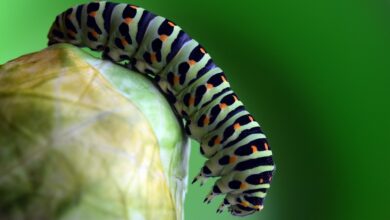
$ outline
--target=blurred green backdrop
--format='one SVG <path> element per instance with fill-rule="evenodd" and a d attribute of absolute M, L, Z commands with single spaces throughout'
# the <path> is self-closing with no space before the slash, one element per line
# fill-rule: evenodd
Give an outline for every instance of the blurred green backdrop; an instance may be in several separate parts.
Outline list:
<path fill-rule="evenodd" d="M 390 201 L 390 168 L 389 164 L 390 142 L 389 96 L 390 92 L 390 2 L 385 0 L 341 0 L 313 1 L 307 0 L 287 1 L 207 1 L 203 0 L 187 2 L 176 0 L 155 1 L 123 0 L 143 7 L 174 21 L 205 46 L 214 59 L 225 71 L 233 87 L 247 107 L 261 124 L 268 137 L 274 152 L 277 168 L 272 187 L 268 195 L 264 211 L 246 219 L 282 220 L 287 219 L 390 219 L 389 209 Z M 0 0 L 0 63 L 46 47 L 46 34 L 55 16 L 71 5 L 88 2 L 79 0 L 54 1 L 46 0 Z M 213 181 L 200 188 L 197 184 L 189 186 L 186 202 L 186 220 L 205 219 L 239 219 L 226 214 L 216 215 L 215 211 L 221 198 L 208 205 L 202 203 L 204 196 L 208 193 Z M 204 161 L 199 152 L 198 144 L 193 141 L 190 172 L 190 181 L 198 171 Z"/>

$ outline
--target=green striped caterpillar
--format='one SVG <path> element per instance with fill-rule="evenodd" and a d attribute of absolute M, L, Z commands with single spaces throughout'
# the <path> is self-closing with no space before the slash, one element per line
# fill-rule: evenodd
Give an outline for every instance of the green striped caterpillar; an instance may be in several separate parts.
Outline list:
<path fill-rule="evenodd" d="M 213 61 L 210 56 L 198 42 L 191 38 L 178 26 L 171 21 L 134 5 L 105 2 L 101 1 L 80 5 L 70 8 L 57 16 L 48 34 L 49 45 L 64 42 L 102 52 L 102 57 L 117 63 L 128 61 L 126 67 L 152 76 L 176 111 L 185 121 L 185 129 L 189 136 L 201 143 L 201 154 L 208 159 L 192 183 L 199 181 L 202 185 L 209 177 L 221 177 L 216 182 L 204 201 L 208 203 L 217 195 L 226 194 L 225 198 L 216 212 L 221 213 L 226 206 L 233 215 L 243 216 L 251 214 L 262 209 L 264 200 L 272 178 L 274 167 L 271 150 L 259 125 L 245 108 L 231 88 L 224 73 Z"/>

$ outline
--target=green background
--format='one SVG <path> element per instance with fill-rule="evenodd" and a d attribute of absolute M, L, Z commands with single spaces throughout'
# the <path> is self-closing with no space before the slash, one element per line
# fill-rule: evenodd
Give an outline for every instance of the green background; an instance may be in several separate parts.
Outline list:
<path fill-rule="evenodd" d="M 174 21 L 205 46 L 217 64 L 223 68 L 233 88 L 262 126 L 269 139 L 277 166 L 276 174 L 263 211 L 246 219 L 390 219 L 390 168 L 389 164 L 390 142 L 389 98 L 390 68 L 390 1 L 335 0 L 319 1 L 305 0 L 289 1 L 181 1 L 177 0 L 151 1 L 130 1 Z M 0 63 L 46 47 L 46 34 L 55 16 L 70 6 L 88 1 L 16 0 L 0 0 Z M 224 213 L 220 215 L 214 214 L 220 199 L 206 205 L 201 202 L 212 186 L 211 181 L 201 188 L 197 184 L 189 186 L 186 203 L 186 220 L 204 219 L 240 219 Z M 190 181 L 198 171 L 204 160 L 199 153 L 198 145 L 194 141 L 191 154 Z"/>

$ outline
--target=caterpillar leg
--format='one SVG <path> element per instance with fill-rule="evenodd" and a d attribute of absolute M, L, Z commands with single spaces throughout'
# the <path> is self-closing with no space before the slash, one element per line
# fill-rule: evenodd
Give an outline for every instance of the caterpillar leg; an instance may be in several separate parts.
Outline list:
<path fill-rule="evenodd" d="M 242 181 L 237 180 L 237 178 L 241 174 L 235 171 L 231 172 L 225 176 L 223 176 L 216 181 L 211 191 L 206 197 L 203 201 L 209 203 L 211 202 L 213 198 L 220 194 L 225 194 L 241 188 L 246 188 L 246 184 L 241 182 Z"/>
<path fill-rule="evenodd" d="M 231 200 L 230 202 L 227 195 L 225 198 L 218 208 L 216 212 L 218 213 L 222 213 L 223 212 L 225 208 L 227 208 L 231 206 Z"/>

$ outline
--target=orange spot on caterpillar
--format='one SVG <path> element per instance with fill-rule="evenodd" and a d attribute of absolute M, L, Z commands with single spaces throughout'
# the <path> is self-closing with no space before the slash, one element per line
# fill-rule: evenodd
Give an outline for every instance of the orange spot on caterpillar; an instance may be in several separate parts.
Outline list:
<path fill-rule="evenodd" d="M 179 76 L 175 75 L 174 78 L 174 85 L 180 84 L 179 83 Z"/>
<path fill-rule="evenodd" d="M 206 53 L 204 49 L 204 48 L 201 47 L 200 50 L 204 55 Z"/>
<path fill-rule="evenodd" d="M 272 176 L 269 177 L 269 182 L 273 181 L 272 180 Z"/>
<path fill-rule="evenodd" d="M 133 21 L 133 19 L 128 17 L 129 18 L 125 18 L 124 20 L 124 23 L 129 24 Z"/>
<path fill-rule="evenodd" d="M 264 146 L 265 150 L 268 150 L 269 148 L 268 144 L 266 143 L 264 143 Z"/>
<path fill-rule="evenodd" d="M 99 35 L 96 31 L 92 30 L 94 31 L 91 31 L 91 34 L 96 38 L 100 37 L 99 36 Z"/>
<path fill-rule="evenodd" d="M 139 8 L 138 7 L 133 5 L 131 5 L 128 7 L 135 9 Z"/>
<path fill-rule="evenodd" d="M 235 123 L 234 126 L 234 130 L 237 130 L 241 127 L 239 123 Z"/>
<path fill-rule="evenodd" d="M 153 63 L 157 61 L 156 53 L 152 53 L 151 55 L 150 53 L 150 58 Z"/>
<path fill-rule="evenodd" d="M 263 178 L 260 178 L 259 181 L 260 185 L 261 184 L 264 182 Z"/>
<path fill-rule="evenodd" d="M 168 24 L 173 27 L 176 25 L 172 22 L 170 21 L 169 21 L 168 20 Z"/>
<path fill-rule="evenodd" d="M 188 63 L 191 67 L 193 65 L 197 62 L 194 60 L 189 60 Z"/>
<path fill-rule="evenodd" d="M 252 123 L 254 120 L 252 116 L 249 116 L 249 119 Z"/>
<path fill-rule="evenodd" d="M 238 101 L 238 99 L 236 95 L 233 95 L 234 100 L 237 101 Z"/>
<path fill-rule="evenodd" d="M 189 100 L 189 105 L 191 105 L 189 106 L 194 105 L 195 101 L 195 97 L 191 96 Z"/>
<path fill-rule="evenodd" d="M 214 142 L 214 145 L 220 144 L 221 143 L 221 139 L 218 135 Z"/>
<path fill-rule="evenodd" d="M 223 76 L 221 76 L 221 78 L 225 83 L 227 81 L 225 77 Z"/>
<path fill-rule="evenodd" d="M 241 205 L 245 207 L 248 207 L 249 205 L 250 204 L 246 201 L 242 201 L 244 202 L 241 202 Z"/>
<path fill-rule="evenodd" d="M 229 159 L 229 163 L 234 163 L 237 159 L 237 157 L 235 156 L 231 156 Z"/>
<path fill-rule="evenodd" d="M 206 85 L 207 89 L 212 89 L 214 87 L 213 84 L 207 83 Z"/>
<path fill-rule="evenodd" d="M 254 145 L 251 146 L 252 150 L 252 154 L 253 153 L 257 152 L 257 147 Z"/>
<path fill-rule="evenodd" d="M 208 125 L 210 121 L 210 118 L 207 116 L 206 116 L 203 121 L 204 126 L 205 125 Z"/>
<path fill-rule="evenodd" d="M 247 184 L 245 183 L 241 183 L 240 185 L 240 189 L 244 189 L 247 188 Z"/>
<path fill-rule="evenodd" d="M 128 44 L 128 43 L 125 38 L 121 38 L 121 42 L 123 46 L 127 46 Z"/>
<path fill-rule="evenodd" d="M 221 110 L 222 108 L 222 110 L 226 108 L 228 106 L 224 103 L 220 103 L 219 106 Z"/>
<path fill-rule="evenodd" d="M 160 36 L 160 40 L 164 42 L 165 41 L 168 39 L 168 35 L 163 34 L 161 35 Z"/>
<path fill-rule="evenodd" d="M 88 15 L 94 17 L 96 16 L 97 12 L 95 11 L 90 12 Z"/>

